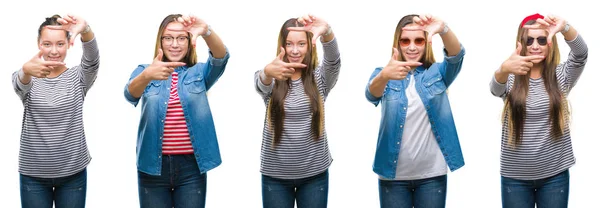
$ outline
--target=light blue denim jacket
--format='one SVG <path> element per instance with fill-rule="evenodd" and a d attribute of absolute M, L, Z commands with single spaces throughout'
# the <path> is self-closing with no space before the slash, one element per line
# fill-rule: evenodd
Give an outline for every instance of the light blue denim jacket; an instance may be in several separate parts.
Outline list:
<path fill-rule="evenodd" d="M 422 66 L 417 67 L 413 72 L 416 89 L 426 109 L 435 138 L 451 171 L 457 170 L 464 165 L 464 160 L 461 149 L 446 90 L 457 76 L 461 69 L 465 51 L 461 44 L 461 50 L 456 56 L 448 57 L 444 49 L 444 58 L 443 62 L 433 63 L 427 70 Z M 374 172 L 385 178 L 394 178 L 396 174 L 396 170 L 404 124 L 406 119 L 407 101 L 405 90 L 408 87 L 409 81 L 405 79 L 401 80 L 390 80 L 387 84 L 382 97 L 374 97 L 369 90 L 369 86 L 373 78 L 384 68 L 380 67 L 375 69 L 370 78 L 366 88 L 365 93 L 367 100 L 377 106 L 381 101 L 382 105 L 382 114 L 375 157 L 373 167 Z"/>
<path fill-rule="evenodd" d="M 220 165 L 221 159 L 213 120 L 207 98 L 206 93 L 215 83 L 223 73 L 229 57 L 228 50 L 224 58 L 218 59 L 213 57 L 211 52 L 206 63 L 198 63 L 191 67 L 184 66 L 175 68 L 179 79 L 177 88 L 195 156 L 200 172 L 204 173 Z M 162 164 L 162 140 L 164 132 L 164 123 L 166 116 L 168 100 L 170 96 L 171 76 L 166 80 L 152 80 L 146 87 L 141 97 L 142 105 L 137 141 L 137 167 L 139 171 L 152 175 L 160 175 Z M 136 107 L 141 98 L 133 98 L 128 89 L 129 83 L 150 65 L 145 64 L 136 67 L 124 89 L 124 97 Z"/>

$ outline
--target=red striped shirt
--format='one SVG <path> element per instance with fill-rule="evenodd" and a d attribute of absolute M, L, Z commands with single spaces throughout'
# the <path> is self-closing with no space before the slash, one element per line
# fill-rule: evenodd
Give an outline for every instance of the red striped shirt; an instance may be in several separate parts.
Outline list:
<path fill-rule="evenodd" d="M 172 79 L 170 95 L 168 103 L 164 131 L 162 149 L 162 153 L 166 155 L 181 154 L 193 154 L 193 150 L 182 108 L 178 94 L 177 87 L 178 80 L 178 76 L 177 72 L 172 72 Z"/>

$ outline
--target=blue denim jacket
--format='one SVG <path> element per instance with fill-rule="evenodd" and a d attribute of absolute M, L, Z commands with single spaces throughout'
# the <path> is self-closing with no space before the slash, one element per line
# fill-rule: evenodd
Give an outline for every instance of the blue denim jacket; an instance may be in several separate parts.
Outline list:
<path fill-rule="evenodd" d="M 460 71 L 465 51 L 461 44 L 461 50 L 456 56 L 448 57 L 446 51 L 444 50 L 445 57 L 443 62 L 439 63 L 433 63 L 427 70 L 422 66 L 417 67 L 413 72 L 416 89 L 426 109 L 431 124 L 432 130 L 447 163 L 451 171 L 457 170 L 464 165 L 464 161 L 446 90 L 454 80 Z M 367 85 L 365 93 L 367 100 L 377 106 L 381 101 L 382 105 L 382 114 L 375 157 L 373 167 L 373 171 L 383 177 L 388 178 L 394 178 L 396 174 L 396 170 L 401 141 L 403 133 L 403 128 L 406 117 L 407 103 L 407 98 L 405 94 L 405 90 L 409 83 L 407 79 L 399 80 L 390 80 L 387 84 L 382 97 L 376 97 L 371 94 L 369 90 L 369 85 L 374 77 L 382 71 L 382 67 L 376 69 L 372 74 Z"/>
<path fill-rule="evenodd" d="M 206 63 L 198 63 L 191 67 L 184 66 L 175 68 L 179 79 L 177 88 L 195 156 L 200 172 L 204 173 L 220 165 L 221 159 L 213 120 L 206 94 L 223 73 L 229 57 L 228 51 L 224 58 L 216 59 L 210 54 Z M 160 175 L 162 164 L 162 138 L 164 131 L 164 121 L 166 117 L 167 105 L 170 94 L 171 76 L 166 80 L 152 80 L 146 87 L 141 97 L 142 105 L 137 141 L 137 167 L 139 171 L 152 175 Z M 127 100 L 136 107 L 141 98 L 134 98 L 128 90 L 129 83 L 143 71 L 149 64 L 137 66 L 131 75 L 129 82 L 125 86 L 124 95 Z"/>

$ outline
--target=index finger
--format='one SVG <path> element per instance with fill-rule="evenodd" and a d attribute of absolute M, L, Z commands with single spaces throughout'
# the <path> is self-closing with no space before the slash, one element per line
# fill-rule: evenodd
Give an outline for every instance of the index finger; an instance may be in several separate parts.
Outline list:
<path fill-rule="evenodd" d="M 288 27 L 287 29 L 291 31 L 306 31 L 308 30 L 304 28 L 306 27 Z"/>
<path fill-rule="evenodd" d="M 301 63 L 284 63 L 283 66 L 287 68 L 302 68 L 306 67 L 306 65 Z"/>
<path fill-rule="evenodd" d="M 187 64 L 183 62 L 163 62 L 164 64 L 164 66 L 171 67 L 185 66 Z"/>
<path fill-rule="evenodd" d="M 541 55 L 531 55 L 529 56 L 522 56 L 523 58 L 523 60 L 529 61 L 541 59 L 544 59 L 545 57 Z"/>
<path fill-rule="evenodd" d="M 410 26 L 406 26 L 402 28 L 402 30 L 407 31 L 422 31 L 426 30 L 423 28 L 425 27 L 414 25 Z"/>
<path fill-rule="evenodd" d="M 46 26 L 45 27 L 45 28 L 53 30 L 67 30 L 67 29 L 66 25 L 48 25 Z"/>
<path fill-rule="evenodd" d="M 42 61 L 42 65 L 47 66 L 64 66 L 65 64 L 64 62 L 54 61 Z"/>
<path fill-rule="evenodd" d="M 416 62 L 411 61 L 407 62 L 399 62 L 399 65 L 402 66 L 420 66 L 423 64 L 420 62 Z"/>

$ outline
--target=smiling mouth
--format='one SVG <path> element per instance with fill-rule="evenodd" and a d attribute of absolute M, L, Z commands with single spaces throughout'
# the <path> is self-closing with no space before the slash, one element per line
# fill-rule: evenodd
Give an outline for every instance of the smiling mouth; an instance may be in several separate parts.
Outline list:
<path fill-rule="evenodd" d="M 406 54 L 407 57 L 412 58 L 418 58 L 419 54 L 418 53 L 416 54 Z"/>
<path fill-rule="evenodd" d="M 301 61 L 301 57 L 289 57 L 288 59 L 291 61 Z"/>

